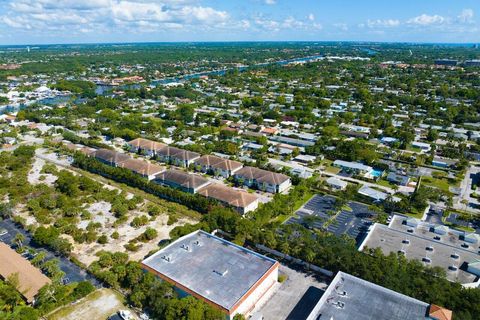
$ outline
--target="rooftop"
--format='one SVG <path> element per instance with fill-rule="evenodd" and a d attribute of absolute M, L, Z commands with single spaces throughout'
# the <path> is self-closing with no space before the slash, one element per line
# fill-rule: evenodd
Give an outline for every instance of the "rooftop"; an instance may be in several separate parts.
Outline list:
<path fill-rule="evenodd" d="M 206 197 L 215 199 L 222 202 L 226 203 L 231 206 L 238 208 L 244 208 L 248 206 L 254 202 L 259 200 L 256 195 L 243 191 L 233 189 L 217 183 L 213 183 L 199 190 L 199 194 L 200 194 Z"/>
<path fill-rule="evenodd" d="M 306 320 L 329 320 L 333 319 L 338 320 L 347 320 L 354 319 L 358 320 L 381 319 L 397 320 L 412 319 L 426 319 L 429 308 L 429 304 L 423 302 L 388 289 L 342 272 L 338 273 L 310 315 Z"/>
<path fill-rule="evenodd" d="M 406 218 L 398 216 L 394 216 L 389 226 L 379 224 L 375 224 L 367 237 L 360 247 L 379 248 L 386 254 L 393 252 L 401 252 L 405 255 L 407 259 L 416 259 L 421 261 L 428 266 L 438 266 L 444 268 L 449 280 L 464 283 L 470 283 L 475 281 L 477 277 L 473 274 L 466 271 L 470 262 L 474 262 L 479 259 L 479 243 L 468 243 L 459 239 L 464 237 L 463 232 L 450 229 L 439 228 L 439 225 L 434 225 L 429 223 L 419 222 L 417 226 L 409 226 L 405 224 Z M 441 229 L 445 230 L 446 234 L 439 234 L 432 231 Z"/>
<path fill-rule="evenodd" d="M 143 266 L 167 281 L 174 284 L 188 292 L 201 297 L 227 310 L 232 310 L 257 282 L 265 275 L 279 265 L 276 261 L 203 231 L 199 230 L 178 239 L 142 262 Z"/>
<path fill-rule="evenodd" d="M 52 282 L 51 280 L 29 262 L 3 242 L 0 242 L 0 276 L 5 279 L 14 274 L 18 274 L 18 290 L 25 298 L 29 303 L 33 302 L 34 298 L 42 287 Z"/>

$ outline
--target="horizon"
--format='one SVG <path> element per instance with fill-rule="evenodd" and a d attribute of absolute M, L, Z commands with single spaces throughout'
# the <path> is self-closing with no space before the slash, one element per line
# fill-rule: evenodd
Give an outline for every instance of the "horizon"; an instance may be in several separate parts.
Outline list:
<path fill-rule="evenodd" d="M 254 44 L 283 43 L 327 43 L 325 44 L 342 43 L 356 44 L 375 45 L 395 44 L 404 45 L 434 45 L 457 46 L 466 46 L 479 45 L 480 41 L 476 42 L 440 42 L 392 41 L 373 41 L 351 40 L 270 40 L 236 40 L 234 41 L 222 40 L 216 41 L 149 41 L 127 42 L 77 42 L 67 43 L 69 42 L 61 43 L 33 43 L 11 44 L 0 44 L 0 48 L 5 48 L 16 47 L 20 48 L 27 47 L 44 46 L 54 46 L 97 45 L 131 45 L 154 44 L 223 44 L 221 43 L 230 44 L 246 44 L 250 43 Z"/>

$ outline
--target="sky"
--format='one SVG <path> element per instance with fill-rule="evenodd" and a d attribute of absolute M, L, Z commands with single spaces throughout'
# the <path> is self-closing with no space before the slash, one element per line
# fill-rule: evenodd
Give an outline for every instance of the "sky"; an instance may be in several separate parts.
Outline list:
<path fill-rule="evenodd" d="M 234 41 L 354 41 L 476 43 L 480 41 L 480 0 L 265 0 L 0 0 L 0 45 L 118 42 Z"/>

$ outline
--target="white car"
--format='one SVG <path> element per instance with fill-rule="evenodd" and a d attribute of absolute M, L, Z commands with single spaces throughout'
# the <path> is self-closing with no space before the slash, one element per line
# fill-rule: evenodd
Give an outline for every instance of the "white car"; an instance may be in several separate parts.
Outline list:
<path fill-rule="evenodd" d="M 131 312 L 132 311 L 126 310 L 120 310 L 119 312 L 118 310 L 118 315 L 124 320 L 134 320 L 134 318 Z"/>

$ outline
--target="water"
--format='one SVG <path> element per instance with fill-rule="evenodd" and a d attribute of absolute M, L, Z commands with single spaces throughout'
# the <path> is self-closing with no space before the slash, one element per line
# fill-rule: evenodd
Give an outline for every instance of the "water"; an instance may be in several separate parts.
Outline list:
<path fill-rule="evenodd" d="M 372 176 L 377 178 L 382 176 L 383 172 L 383 170 L 377 169 L 373 169 L 373 171 L 371 173 Z"/>
<path fill-rule="evenodd" d="M 272 62 L 259 63 L 251 66 L 242 66 L 234 68 L 215 70 L 191 74 L 175 77 L 153 80 L 151 83 L 151 87 L 173 83 L 187 81 L 193 79 L 197 79 L 204 76 L 222 76 L 231 71 L 235 71 L 242 72 L 254 67 L 263 67 L 276 64 L 279 65 L 286 65 L 293 62 L 310 62 L 318 59 L 322 59 L 324 55 L 316 55 L 290 59 Z M 95 92 L 98 95 L 106 96 L 111 94 L 114 89 L 124 90 L 127 89 L 141 89 L 141 84 L 128 84 L 126 85 L 115 86 L 105 85 L 97 85 Z M 55 105 L 64 104 L 70 101 L 73 95 L 60 95 L 53 97 L 47 98 L 36 101 L 36 103 L 43 105 Z M 15 112 L 25 108 L 29 105 L 22 104 L 17 105 L 0 106 L 0 114 Z M 82 103 L 88 100 L 84 98 L 77 98 L 73 103 Z"/>
<path fill-rule="evenodd" d="M 228 71 L 237 71 L 242 72 L 251 68 L 256 67 L 260 67 L 277 64 L 278 65 L 286 65 L 293 62 L 307 62 L 312 61 L 323 58 L 323 55 L 316 55 L 312 56 L 290 59 L 273 62 L 260 63 L 249 66 L 243 66 L 234 68 L 215 70 L 190 74 L 182 76 L 176 77 L 166 78 L 152 81 L 151 84 L 153 86 L 163 85 L 171 83 L 180 82 L 188 80 L 195 79 L 205 76 L 221 76 L 225 75 Z"/>

